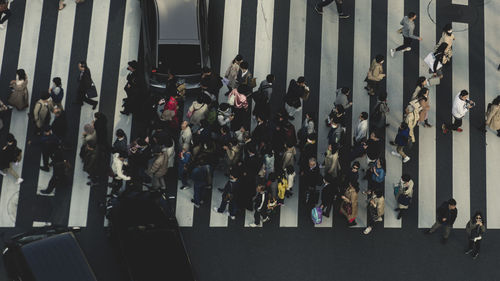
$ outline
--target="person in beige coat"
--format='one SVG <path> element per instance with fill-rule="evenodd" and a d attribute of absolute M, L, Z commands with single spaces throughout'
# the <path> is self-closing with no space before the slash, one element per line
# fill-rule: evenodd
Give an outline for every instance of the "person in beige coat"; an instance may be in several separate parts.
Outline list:
<path fill-rule="evenodd" d="M 193 101 L 193 102 L 190 107 L 189 106 L 188 113 L 189 123 L 198 127 L 201 125 L 200 122 L 205 119 L 208 108 L 207 104 L 203 103 L 203 99 L 202 96 L 198 96 L 197 100 Z"/>
<path fill-rule="evenodd" d="M 282 169 L 284 170 L 289 166 L 293 166 L 295 162 L 295 158 L 296 152 L 295 146 L 291 143 L 287 143 L 286 145 L 287 149 L 286 150 L 283 154 L 282 159 Z"/>
<path fill-rule="evenodd" d="M 354 226 L 357 224 L 355 220 L 357 216 L 358 210 L 358 199 L 359 187 L 357 182 L 353 183 L 349 182 L 349 185 L 345 192 L 341 197 L 342 200 L 340 212 L 346 217 L 349 226 Z"/>
<path fill-rule="evenodd" d="M 497 132 L 497 136 L 500 137 L 500 96 L 497 96 L 492 102 L 492 103 L 488 105 L 488 109 L 486 113 L 486 120 L 485 125 L 489 127 L 490 129 L 498 131 Z"/>
<path fill-rule="evenodd" d="M 426 127 L 432 127 L 430 123 L 428 121 L 428 113 L 430 109 L 429 90 L 429 89 L 424 87 L 419 93 L 417 97 L 421 110 L 419 113 L 419 121 L 418 119 L 419 124 L 423 124 L 425 128 Z"/>
<path fill-rule="evenodd" d="M 225 151 L 226 173 L 228 173 L 229 175 L 230 168 L 235 165 L 240 161 L 241 157 L 241 149 L 237 141 L 233 139 L 229 142 L 229 145 L 222 146 Z"/>
<path fill-rule="evenodd" d="M 227 96 L 232 90 L 233 89 L 237 87 L 237 78 L 238 72 L 240 69 L 240 64 L 243 60 L 242 56 L 238 54 L 232 61 L 230 66 L 227 69 L 225 73 L 224 78 L 227 79 L 227 86 L 229 90 L 225 95 Z"/>
<path fill-rule="evenodd" d="M 27 75 L 23 69 L 16 70 L 16 80 L 12 80 L 10 83 L 10 87 L 12 88 L 12 91 L 7 101 L 7 102 L 18 110 L 23 110 L 28 107 L 29 103 L 29 98 L 28 91 L 27 87 L 28 81 Z"/>
<path fill-rule="evenodd" d="M 446 49 L 444 51 L 444 55 L 442 61 L 443 65 L 447 63 L 451 60 L 452 54 L 452 45 L 455 38 L 454 34 L 452 32 L 452 25 L 448 22 L 443 29 L 442 35 L 440 39 L 436 45 L 434 51 L 438 51 L 437 50 L 442 43 L 446 43 L 447 45 Z"/>
<path fill-rule="evenodd" d="M 385 200 L 383 194 L 383 192 L 377 189 L 368 200 L 368 210 L 367 227 L 363 232 L 365 235 L 370 233 L 372 231 L 373 227 L 376 222 L 380 222 L 384 219 L 382 217 L 384 214 L 385 204 Z"/>
<path fill-rule="evenodd" d="M 153 162 L 148 171 L 148 173 L 152 178 L 152 189 L 165 189 L 166 187 L 164 176 L 165 176 L 168 170 L 168 163 L 169 158 L 167 154 L 167 148 L 162 148 L 164 149 L 154 151 L 155 158 Z"/>
<path fill-rule="evenodd" d="M 365 88 L 368 92 L 369 95 L 374 95 L 378 92 L 378 88 L 381 80 L 385 78 L 386 74 L 384 74 L 383 68 L 382 64 L 383 64 L 385 59 L 383 55 L 377 55 L 375 59 L 372 60 L 367 76 L 365 80 L 367 82 L 367 86 Z"/>
<path fill-rule="evenodd" d="M 407 123 L 409 130 L 409 134 L 413 144 L 416 141 L 414 133 L 414 128 L 417 124 L 420 117 L 420 112 L 422 109 L 420 104 L 418 100 L 412 100 L 406 108 L 405 112 L 406 114 L 405 122 Z"/>
<path fill-rule="evenodd" d="M 52 100 L 50 97 L 49 93 L 43 93 L 40 98 L 36 103 L 33 110 L 33 116 L 36 127 L 37 134 L 40 134 L 44 126 L 50 125 L 51 113 L 53 111 L 54 107 Z"/>
<path fill-rule="evenodd" d="M 179 144 L 181 149 L 184 148 L 186 148 L 186 150 L 189 150 L 191 145 L 192 135 L 191 129 L 189 126 L 187 121 L 183 121 L 181 124 L 181 129 L 179 139 Z"/>

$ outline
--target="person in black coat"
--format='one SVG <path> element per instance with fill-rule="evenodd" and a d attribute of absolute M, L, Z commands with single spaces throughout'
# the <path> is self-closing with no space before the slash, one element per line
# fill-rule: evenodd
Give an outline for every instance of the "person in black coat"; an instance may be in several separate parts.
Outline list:
<path fill-rule="evenodd" d="M 103 149 L 100 145 L 96 145 L 96 143 L 92 141 L 89 141 L 86 146 L 84 154 L 83 163 L 83 170 L 88 173 L 90 181 L 87 182 L 87 185 L 93 186 L 97 185 L 100 178 L 105 174 L 106 170 L 106 162 L 104 153 Z"/>
<path fill-rule="evenodd" d="M 40 193 L 45 194 L 51 194 L 53 190 L 62 184 L 66 181 L 66 174 L 67 162 L 63 157 L 62 152 L 59 150 L 58 152 L 54 153 L 54 157 L 53 162 L 54 160 L 53 169 L 53 174 L 50 180 L 46 189 L 40 191 Z"/>
<path fill-rule="evenodd" d="M 321 204 L 320 206 L 323 212 L 322 211 L 323 216 L 328 217 L 330 216 L 330 214 L 333 204 L 335 198 L 338 194 L 337 193 L 336 187 L 334 181 L 335 183 L 334 177 L 329 174 L 325 174 L 324 179 L 323 177 L 324 186 L 321 192 Z"/>
<path fill-rule="evenodd" d="M 107 136 L 107 119 L 105 115 L 101 112 L 96 112 L 94 115 L 95 119 L 94 120 L 94 128 L 96 132 L 96 142 L 106 148 L 108 148 Z"/>
<path fill-rule="evenodd" d="M 122 108 L 123 106 L 124 110 L 119 112 L 122 114 L 129 115 L 130 113 L 134 113 L 137 109 L 140 102 L 138 99 L 138 92 L 139 94 L 138 84 L 137 69 L 138 65 L 137 61 L 133 60 L 128 62 L 127 70 L 131 71 L 127 76 L 127 83 L 124 88 L 127 95 L 127 97 L 123 99 L 123 103 Z"/>
<path fill-rule="evenodd" d="M 129 154 L 128 153 L 128 142 L 127 137 L 125 133 L 122 129 L 117 129 L 116 133 L 115 134 L 116 138 L 113 144 L 113 153 L 119 153 L 125 155 Z"/>
<path fill-rule="evenodd" d="M 308 161 L 308 165 L 307 169 L 303 170 L 301 173 L 301 179 L 302 183 L 306 188 L 306 192 L 305 201 L 308 207 L 307 209 L 310 210 L 315 205 L 317 201 L 316 186 L 320 185 L 323 183 L 321 174 L 315 158 L 311 157 Z"/>
<path fill-rule="evenodd" d="M 317 151 L 317 145 L 316 140 L 317 136 L 314 132 L 313 134 L 308 134 L 307 139 L 305 144 L 301 150 L 299 162 L 301 170 L 301 174 L 303 174 L 306 169 L 307 171 L 310 167 L 310 163 L 309 161 L 311 158 L 315 158 Z"/>
<path fill-rule="evenodd" d="M 56 107 L 54 110 L 55 117 L 51 125 L 52 133 L 59 138 L 60 141 L 64 141 L 67 131 L 67 120 L 65 111 L 60 108 Z"/>
<path fill-rule="evenodd" d="M 267 206 L 269 199 L 269 194 L 266 190 L 265 186 L 263 182 L 262 182 L 257 186 L 256 191 L 257 195 L 255 196 L 253 201 L 254 205 L 254 222 L 249 225 L 251 227 L 255 227 L 260 226 L 261 219 L 262 217 L 262 222 L 266 222 L 270 220 L 270 218 L 267 211 Z"/>
<path fill-rule="evenodd" d="M 208 67 L 204 66 L 202 70 L 202 79 L 207 79 L 208 83 L 207 87 L 207 91 L 213 95 L 217 97 L 218 97 L 219 92 L 223 85 L 222 80 L 223 79 L 219 76 L 214 74 L 212 70 Z"/>
<path fill-rule="evenodd" d="M 240 194 L 240 206 L 249 210 L 253 210 L 252 198 L 254 197 L 255 193 L 255 188 L 257 180 L 257 175 L 262 165 L 263 159 L 256 154 L 255 146 L 252 145 L 247 147 L 247 156 L 244 161 L 242 167 L 243 169 L 242 186 Z"/>
<path fill-rule="evenodd" d="M 288 90 L 284 98 L 285 108 L 289 116 L 289 120 L 294 120 L 294 115 L 302 106 L 301 98 L 303 98 L 309 90 L 305 83 L 305 78 L 301 76 L 296 80 L 292 79 L 289 84 Z"/>
<path fill-rule="evenodd" d="M 92 81 L 91 74 L 86 62 L 81 60 L 78 64 L 79 72 L 80 70 L 78 77 L 78 83 L 77 98 L 75 102 L 75 104 L 82 106 L 84 101 L 85 102 L 93 106 L 92 108 L 94 111 L 97 106 L 98 102 L 91 99 L 87 97 L 87 93 L 91 87 L 93 82 Z"/>
<path fill-rule="evenodd" d="M 54 135 L 50 127 L 46 126 L 44 130 L 43 134 L 40 140 L 41 140 L 41 148 L 42 152 L 43 166 L 40 167 L 41 170 L 48 172 L 49 170 L 49 159 L 53 157 L 53 155 L 60 147 L 60 141 L 58 137 Z"/>
<path fill-rule="evenodd" d="M 17 164 L 20 159 L 22 151 L 17 146 L 17 141 L 12 133 L 8 133 L 6 140 L 7 142 L 5 146 L 0 150 L 0 174 L 5 177 L 7 173 L 11 174 L 16 180 L 16 184 L 19 184 L 23 182 L 23 180 L 12 167 L 12 162 Z"/>
<path fill-rule="evenodd" d="M 238 209 L 236 201 L 239 187 L 240 187 L 238 179 L 240 176 L 240 172 L 238 168 L 232 168 L 230 172 L 229 179 L 225 186 L 223 190 L 221 203 L 219 207 L 220 208 L 214 207 L 214 211 L 218 213 L 223 213 L 226 209 L 226 207 L 229 203 L 229 215 L 232 220 L 235 220 Z"/>
<path fill-rule="evenodd" d="M 437 220 L 430 229 L 426 230 L 426 234 L 430 234 L 436 231 L 440 227 L 444 225 L 445 229 L 442 241 L 443 244 L 446 243 L 458 213 L 458 211 L 456 207 L 457 203 L 454 199 L 450 199 L 450 200 L 443 202 L 437 210 Z"/>

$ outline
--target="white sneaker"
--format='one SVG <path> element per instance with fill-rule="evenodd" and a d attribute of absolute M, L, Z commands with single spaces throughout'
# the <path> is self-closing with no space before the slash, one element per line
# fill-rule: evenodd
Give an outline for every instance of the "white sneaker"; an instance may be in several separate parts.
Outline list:
<path fill-rule="evenodd" d="M 390 56 L 393 57 L 394 57 L 395 51 L 395 49 L 390 49 Z"/>
<path fill-rule="evenodd" d="M 394 151 L 391 151 L 391 154 L 398 157 L 402 157 L 401 156 L 398 152 Z"/>
<path fill-rule="evenodd" d="M 260 225 L 261 224 L 258 225 L 254 223 L 249 224 L 250 227 L 259 227 Z"/>
<path fill-rule="evenodd" d="M 220 214 L 222 213 L 218 212 L 218 208 L 216 207 L 214 207 L 213 210 L 215 212 Z"/>
<path fill-rule="evenodd" d="M 406 47 L 408 48 L 403 49 L 404 52 L 412 50 L 411 49 L 411 47 Z"/>
<path fill-rule="evenodd" d="M 15 162 L 14 165 L 17 166 L 19 165 L 19 162 Z"/>
<path fill-rule="evenodd" d="M 16 182 L 16 184 L 21 184 L 24 180 L 22 178 L 18 178 Z"/>
<path fill-rule="evenodd" d="M 382 219 L 384 218 L 380 217 L 376 219 L 375 222 L 380 222 L 384 220 Z"/>
<path fill-rule="evenodd" d="M 4 176 L 5 178 L 6 174 L 5 172 L 4 174 L 4 172 L 0 170 L 0 175 Z"/>
<path fill-rule="evenodd" d="M 0 29 L 4 30 L 5 28 L 5 24 L 0 24 Z"/>
<path fill-rule="evenodd" d="M 411 158 L 407 156 L 403 159 L 403 163 L 407 163 L 410 159 Z"/>
<path fill-rule="evenodd" d="M 228 216 L 232 219 L 230 220 L 235 220 L 237 218 L 234 216 Z"/>
<path fill-rule="evenodd" d="M 267 222 L 270 220 L 270 217 L 267 217 L 261 221 L 264 222 L 262 223 Z"/>
<path fill-rule="evenodd" d="M 367 227 L 363 232 L 366 236 L 368 234 L 372 231 L 372 227 Z"/>

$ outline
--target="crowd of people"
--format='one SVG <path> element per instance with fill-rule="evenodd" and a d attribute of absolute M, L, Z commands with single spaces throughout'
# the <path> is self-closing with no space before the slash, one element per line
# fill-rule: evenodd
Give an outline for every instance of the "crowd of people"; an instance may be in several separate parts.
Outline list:
<path fill-rule="evenodd" d="M 214 186 L 221 192 L 220 205 L 212 210 L 222 215 L 226 213 L 233 220 L 247 210 L 254 211 L 254 222 L 249 225 L 254 228 L 272 220 L 276 211 L 285 205 L 288 197 L 298 196 L 315 217 L 341 213 L 347 226 L 355 226 L 358 213 L 358 201 L 367 200 L 367 226 L 362 233 L 369 234 L 384 217 L 385 196 L 395 196 L 397 203 L 397 220 L 404 216 L 411 204 L 415 187 L 411 175 L 403 174 L 399 183 L 394 186 L 394 194 L 384 194 L 386 167 L 383 153 L 386 117 L 389 112 L 386 94 L 379 85 L 384 78 L 384 55 L 377 55 L 372 61 L 365 80 L 367 95 L 376 97 L 378 102 L 370 112 L 362 112 L 353 128 L 352 140 L 346 136 L 346 127 L 351 125 L 348 117 L 351 106 L 351 90 L 347 87 L 331 90 L 336 97 L 329 116 L 318 116 L 313 112 L 306 112 L 301 126 L 297 129 L 290 121 L 300 117 L 302 106 L 311 93 L 304 76 L 290 80 L 281 105 L 270 104 L 275 76 L 270 74 L 258 84 L 249 70 L 249 62 L 238 54 L 230 63 L 223 78 L 209 68 L 203 67 L 199 89 L 190 105 L 185 86 L 172 73 L 168 73 L 163 92 L 146 97 L 138 79 L 136 60 L 129 62 L 123 114 L 131 114 L 141 122 L 139 137 L 129 140 L 123 129 L 116 130 L 114 144 L 108 144 L 107 119 L 103 112 L 95 112 L 94 120 L 83 128 L 83 144 L 79 149 L 84 171 L 88 174 L 90 188 L 106 185 L 111 187 L 113 196 L 118 196 L 129 190 L 147 188 L 153 191 L 166 190 L 166 176 L 172 168 L 180 183 L 180 191 L 193 187 L 192 204 L 197 208 L 206 203 L 213 184 L 214 170 L 220 170 L 228 177 L 224 186 Z M 65 143 L 67 127 L 64 110 L 61 103 L 64 93 L 60 78 L 56 77 L 50 90 L 42 94 L 29 114 L 39 136 L 43 159 L 42 171 L 54 170 L 49 185 L 42 193 L 51 193 L 66 180 L 68 164 L 62 152 Z M 397 136 L 389 143 L 395 147 L 392 154 L 406 164 L 410 159 L 405 150 L 416 142 L 414 131 L 416 127 L 432 127 L 428 120 L 429 103 L 429 81 L 442 78 L 443 66 L 451 60 L 453 37 L 451 25 L 446 25 L 428 64 L 431 77 L 418 77 L 415 89 L 403 113 L 404 118 L 399 126 Z M 26 110 L 29 106 L 28 79 L 24 70 L 19 69 L 11 86 L 12 90 L 6 105 L 0 102 L 0 110 L 3 114 L 13 110 Z M 95 109 L 97 105 L 90 70 L 84 60 L 78 63 L 79 72 L 79 84 L 74 103 L 81 106 L 85 101 Z M 22 150 L 17 148 L 14 136 L 9 133 L 6 145 L 1 149 L 0 164 L 1 174 L 11 173 L 19 184 L 23 181 L 12 168 L 22 157 Z M 455 98 L 452 109 L 453 123 L 441 125 L 444 134 L 451 130 L 460 132 L 461 120 L 473 105 L 466 90 L 462 90 Z M 445 227 L 443 242 L 447 239 L 457 214 L 456 202 L 451 198 L 438 209 L 437 221 L 427 233 L 433 233 L 440 225 Z M 470 242 L 470 253 L 477 258 L 481 238 L 485 231 L 484 217 L 478 211 L 467 225 Z M 410 12 L 401 22 L 404 45 L 390 51 L 392 57 L 397 52 L 411 51 L 412 40 L 423 40 L 413 34 L 416 13 Z M 500 132 L 500 98 L 496 98 L 488 109 L 485 125 Z M 318 130 L 329 130 L 324 161 L 318 162 Z M 367 190 L 360 190 L 359 181 L 368 181 Z M 367 161 L 368 168 L 362 172 L 360 161 Z M 251 130 L 250 120 L 254 118 L 256 126 Z M 227 93 L 219 98 L 220 91 Z"/>

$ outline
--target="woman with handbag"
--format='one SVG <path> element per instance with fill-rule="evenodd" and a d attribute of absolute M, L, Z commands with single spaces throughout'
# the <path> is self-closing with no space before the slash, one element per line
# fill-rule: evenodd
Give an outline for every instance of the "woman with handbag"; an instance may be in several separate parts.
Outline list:
<path fill-rule="evenodd" d="M 28 82 L 28 78 L 23 68 L 16 71 L 16 80 L 12 80 L 10 83 L 10 87 L 12 91 L 7 101 L 11 105 L 20 111 L 28 107 L 29 103 L 29 96 L 27 86 Z"/>
<path fill-rule="evenodd" d="M 438 51 L 437 50 L 442 43 L 446 43 L 448 45 L 447 46 L 444 51 L 444 56 L 442 62 L 443 65 L 448 63 L 451 59 L 452 55 L 452 45 L 455 38 L 454 34 L 452 32 L 452 25 L 449 23 L 444 26 L 443 30 L 442 35 L 439 41 L 436 45 L 435 47 L 435 51 Z"/>
<path fill-rule="evenodd" d="M 376 191 L 372 193 L 371 198 L 368 199 L 368 205 L 367 209 L 368 211 L 367 224 L 367 228 L 362 232 L 366 235 L 369 234 L 372 230 L 376 222 L 381 222 L 383 219 L 385 205 L 385 201 L 382 190 L 374 190 Z"/>
<path fill-rule="evenodd" d="M 376 94 L 378 91 L 379 85 L 381 80 L 385 78 L 386 74 L 383 73 L 383 64 L 385 59 L 384 56 L 379 54 L 372 61 L 368 72 L 365 81 L 367 82 L 367 86 L 365 88 L 368 92 L 368 94 L 372 96 Z"/>
<path fill-rule="evenodd" d="M 484 234 L 486 230 L 485 224 L 485 220 L 481 212 L 477 211 L 471 219 L 466 225 L 466 231 L 468 238 L 468 248 L 465 254 L 472 254 L 472 258 L 475 259 L 479 256 L 480 244 L 482 240 Z"/>
<path fill-rule="evenodd" d="M 411 202 L 413 194 L 414 183 L 409 174 L 403 174 L 401 178 L 399 183 L 394 186 L 394 194 L 398 203 L 398 207 L 394 211 L 398 212 L 397 219 L 399 220 L 407 210 Z"/>
<path fill-rule="evenodd" d="M 341 215 L 342 213 L 346 218 L 349 226 L 354 226 L 357 224 L 355 220 L 357 216 L 358 208 L 358 202 L 359 184 L 356 182 L 349 182 L 347 188 L 345 192 L 341 197 L 342 201 L 340 211 Z"/>

